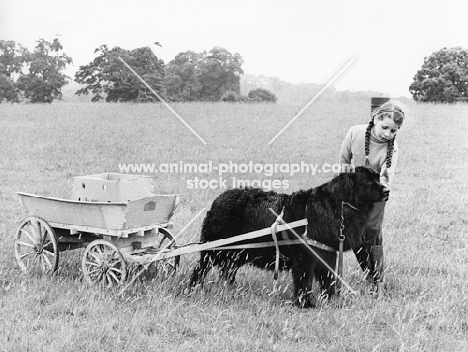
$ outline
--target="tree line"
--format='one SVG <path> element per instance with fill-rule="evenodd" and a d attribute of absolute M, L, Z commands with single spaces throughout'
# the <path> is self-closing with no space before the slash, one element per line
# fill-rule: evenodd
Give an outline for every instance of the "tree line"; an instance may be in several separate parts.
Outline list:
<path fill-rule="evenodd" d="M 103 100 L 107 102 L 153 102 L 159 100 L 158 96 L 171 101 L 276 101 L 274 94 L 263 89 L 254 89 L 246 96 L 240 95 L 240 78 L 243 73 L 242 68 L 243 60 L 239 54 L 232 54 L 224 48 L 216 47 L 207 52 L 198 53 L 187 51 L 179 54 L 167 64 L 156 56 L 149 47 L 143 47 L 132 50 L 128 50 L 118 47 L 110 48 L 106 45 L 102 45 L 94 50 L 95 58 L 89 64 L 80 66 L 74 77 L 74 81 L 84 86 L 75 93 L 79 95 L 92 95 L 91 101 L 96 102 Z M 61 89 L 72 79 L 64 74 L 65 66 L 72 63 L 72 58 L 62 52 L 63 47 L 58 39 L 54 39 L 51 43 L 41 39 L 32 53 L 22 46 L 12 41 L 0 41 L 0 101 L 16 102 L 25 101 L 33 103 L 51 102 L 62 97 Z M 143 84 L 124 64 L 123 59 L 152 89 Z"/>
<path fill-rule="evenodd" d="M 226 49 L 219 47 L 200 53 L 189 51 L 181 52 L 167 64 L 156 56 L 148 46 L 130 50 L 117 47 L 110 48 L 106 45 L 102 45 L 94 50 L 95 58 L 89 64 L 80 66 L 73 79 L 83 87 L 76 92 L 77 95 L 91 95 L 93 103 L 102 100 L 109 102 L 152 102 L 160 100 L 157 95 L 170 101 L 206 101 L 251 102 L 260 101 L 277 102 L 277 96 L 267 89 L 253 87 L 245 97 L 240 93 L 243 59 L 238 53 L 232 54 Z M 62 88 L 72 79 L 64 74 L 65 67 L 73 62 L 72 58 L 64 53 L 62 43 L 56 38 L 51 42 L 40 39 L 32 52 L 13 41 L 0 40 L 0 101 L 14 102 L 49 103 L 62 97 Z M 449 49 L 444 48 L 425 58 L 421 69 L 417 71 L 409 88 L 414 100 L 421 102 L 445 102 L 468 101 L 468 50 L 459 47 Z M 148 89 L 124 64 L 122 60 L 132 67 L 152 89 Z M 308 85 L 308 89 L 316 89 Z"/>

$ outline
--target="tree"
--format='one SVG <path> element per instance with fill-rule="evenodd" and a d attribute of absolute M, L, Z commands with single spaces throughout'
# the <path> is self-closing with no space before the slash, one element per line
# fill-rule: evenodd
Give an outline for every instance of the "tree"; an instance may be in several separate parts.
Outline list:
<path fill-rule="evenodd" d="M 116 47 L 109 49 L 106 45 L 102 45 L 94 51 L 99 55 L 87 65 L 81 66 L 75 75 L 75 81 L 86 86 L 75 93 L 79 95 L 93 93 L 92 101 L 95 102 L 104 99 L 108 102 L 153 101 L 159 100 L 123 63 L 119 58 L 120 57 L 138 73 L 149 86 L 161 96 L 165 96 L 164 85 L 164 62 L 156 57 L 149 47 L 138 48 L 131 51 Z"/>
<path fill-rule="evenodd" d="M 0 102 L 1 102 L 5 99 L 6 101 L 13 102 L 19 102 L 18 97 L 18 95 L 15 89 L 15 84 L 9 79 L 8 79 L 6 75 L 2 74 L 0 74 Z M 1 69 L 1 64 L 0 67 Z"/>
<path fill-rule="evenodd" d="M 414 100 L 422 102 L 447 102 L 451 103 L 460 100 L 466 100 L 468 97 L 468 50 L 459 47 L 455 47 L 450 49 L 444 48 L 424 58 L 424 62 L 421 69 L 417 71 L 409 88 Z"/>
<path fill-rule="evenodd" d="M 195 101 L 200 99 L 201 85 L 198 79 L 199 71 L 203 56 L 192 51 L 187 51 L 178 54 L 175 58 L 166 65 L 165 78 L 165 84 L 167 95 L 171 100 L 180 101 Z"/>
<path fill-rule="evenodd" d="M 240 78 L 243 72 L 241 67 L 243 63 L 242 57 L 238 54 L 233 55 L 225 49 L 219 47 L 215 47 L 207 53 L 206 51 L 202 53 L 198 54 L 192 51 L 183 52 L 177 55 L 166 67 L 166 72 L 165 83 L 167 90 L 168 97 L 172 100 L 183 101 L 203 100 L 208 101 L 219 101 L 224 94 L 231 91 L 237 94 L 240 94 Z"/>
<path fill-rule="evenodd" d="M 72 64 L 72 58 L 63 53 L 59 54 L 63 47 L 56 37 L 51 44 L 43 39 L 38 40 L 34 52 L 29 55 L 29 73 L 19 77 L 16 83 L 16 87 L 21 91 L 23 97 L 27 99 L 32 103 L 41 103 L 45 102 L 49 103 L 56 99 L 61 99 L 62 95 L 61 88 L 68 83 L 68 77 L 62 72 L 68 64 Z"/>
<path fill-rule="evenodd" d="M 215 47 L 208 53 L 204 52 L 201 59 L 198 80 L 201 86 L 200 98 L 203 100 L 214 101 L 219 101 L 221 97 L 225 92 L 230 91 L 236 92 L 238 95 L 240 92 L 240 78 L 243 73 L 243 71 L 241 67 L 243 63 L 242 57 L 237 53 L 233 55 L 230 52 L 223 48 Z"/>
<path fill-rule="evenodd" d="M 251 99 L 256 101 L 269 102 L 275 103 L 277 101 L 277 97 L 271 92 L 268 90 L 260 88 L 257 89 L 253 90 L 252 90 L 248 93 L 248 97 Z"/>
<path fill-rule="evenodd" d="M 18 44 L 13 41 L 8 41 L 0 40 L 0 73 L 5 75 L 9 79 L 13 79 L 13 74 L 21 74 L 25 64 L 29 61 L 30 55 L 29 51 L 25 48 Z"/>
<path fill-rule="evenodd" d="M 30 56 L 29 51 L 13 41 L 8 41 L 0 40 L 0 102 L 4 99 L 11 102 L 19 102 L 18 92 L 15 85 L 15 80 L 22 72 L 25 65 L 28 61 Z"/>

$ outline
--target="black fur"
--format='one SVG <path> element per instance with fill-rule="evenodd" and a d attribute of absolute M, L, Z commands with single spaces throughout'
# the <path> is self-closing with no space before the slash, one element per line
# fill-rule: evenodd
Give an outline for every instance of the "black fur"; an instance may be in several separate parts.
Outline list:
<path fill-rule="evenodd" d="M 350 203 L 359 210 L 344 206 L 345 230 L 344 250 L 360 248 L 364 234 L 364 227 L 373 208 L 373 203 L 387 199 L 389 191 L 379 181 L 379 175 L 373 170 L 363 167 L 357 167 L 354 173 L 342 173 L 330 181 L 318 187 L 304 191 L 295 192 L 291 195 L 268 192 L 253 188 L 227 190 L 215 199 L 203 222 L 201 237 L 201 242 L 207 242 L 230 237 L 269 227 L 277 218 L 268 208 L 272 208 L 278 215 L 284 207 L 283 221 L 288 222 L 308 218 L 307 236 L 338 250 L 341 219 L 341 211 L 342 201 Z M 302 307 L 315 306 L 315 299 L 311 293 L 314 278 L 317 279 L 324 294 L 331 296 L 335 291 L 334 276 L 308 247 L 303 245 L 280 246 L 280 269 L 292 269 L 296 303 Z M 273 269 L 275 260 L 275 247 L 266 248 L 216 251 L 202 251 L 200 261 L 192 273 L 190 283 L 192 287 L 202 282 L 212 266 L 218 266 L 222 277 L 230 283 L 234 282 L 237 271 L 244 264 L 249 263 L 262 268 Z M 331 252 L 312 247 L 313 251 L 318 255 L 334 270 L 336 262 L 336 252 Z M 289 231 L 278 232 L 278 239 L 296 239 L 295 235 Z M 271 234 L 248 242 L 264 242 L 272 240 Z M 304 233 L 305 227 L 299 227 L 293 230 L 301 237 Z"/>

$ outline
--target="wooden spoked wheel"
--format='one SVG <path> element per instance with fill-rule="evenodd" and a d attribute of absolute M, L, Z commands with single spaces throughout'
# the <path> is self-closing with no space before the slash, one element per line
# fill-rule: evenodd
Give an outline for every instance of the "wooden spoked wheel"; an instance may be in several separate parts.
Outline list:
<path fill-rule="evenodd" d="M 110 287 L 120 285 L 125 281 L 127 274 L 127 270 L 126 263 L 122 254 L 118 248 L 112 243 L 108 241 L 99 239 L 91 242 L 85 250 L 82 261 L 82 269 L 85 280 L 92 284 L 99 284 L 106 287 Z"/>
<path fill-rule="evenodd" d="M 57 270 L 59 257 L 58 242 L 56 235 L 53 229 L 44 219 L 33 216 L 28 216 L 21 222 L 17 228 L 15 239 L 15 256 L 19 265 L 23 272 L 46 274 L 52 273 Z"/>
<path fill-rule="evenodd" d="M 177 266 L 179 265 L 180 260 L 180 256 L 175 256 L 166 259 L 156 260 L 156 268 L 158 276 L 163 279 L 167 278 L 175 274 Z M 159 237 L 158 242 L 158 250 L 164 251 L 174 249 L 176 244 L 173 236 L 168 230 L 164 229 L 160 229 Z M 157 259 L 157 253 L 155 258 Z"/>

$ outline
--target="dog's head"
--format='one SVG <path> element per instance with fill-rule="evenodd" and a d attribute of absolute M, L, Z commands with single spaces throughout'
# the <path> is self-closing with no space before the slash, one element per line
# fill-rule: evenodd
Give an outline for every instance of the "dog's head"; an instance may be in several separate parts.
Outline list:
<path fill-rule="evenodd" d="M 375 171 L 369 168 L 360 166 L 355 169 L 355 178 L 356 196 L 360 199 L 373 203 L 378 202 L 387 201 L 389 197 L 390 190 L 386 186 L 380 182 L 380 178 L 379 174 Z"/>
<path fill-rule="evenodd" d="M 390 191 L 385 185 L 380 182 L 380 177 L 378 173 L 371 169 L 366 167 L 361 166 L 355 168 L 354 172 L 346 173 L 341 174 L 330 182 L 331 190 L 335 198 L 339 202 L 343 201 L 350 202 L 357 206 L 358 204 L 362 206 L 371 205 L 374 203 L 388 200 Z"/>

